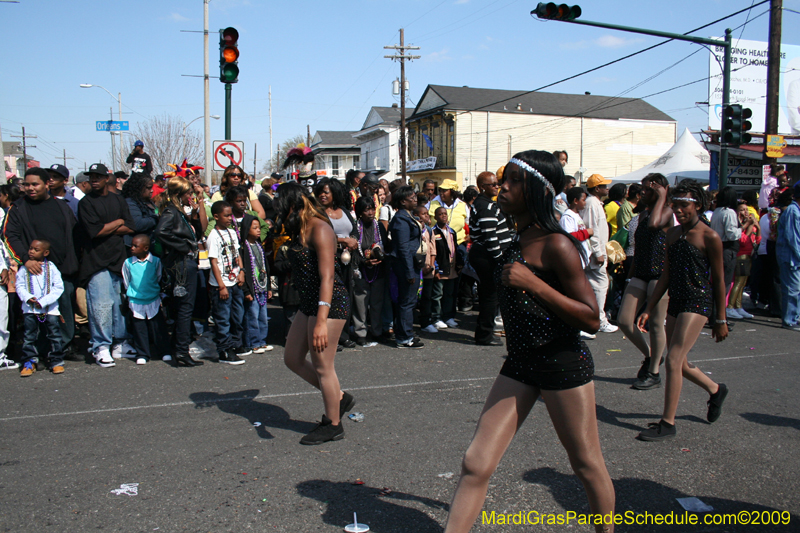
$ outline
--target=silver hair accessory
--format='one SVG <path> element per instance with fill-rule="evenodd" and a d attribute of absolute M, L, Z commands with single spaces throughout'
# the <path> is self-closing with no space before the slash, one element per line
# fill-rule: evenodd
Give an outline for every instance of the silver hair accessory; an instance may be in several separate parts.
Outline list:
<path fill-rule="evenodd" d="M 553 186 L 542 174 L 527 163 L 523 161 L 516 158 L 512 158 L 509 162 L 514 164 L 534 175 L 538 180 L 542 182 L 555 198 L 556 194 Z"/>
<path fill-rule="evenodd" d="M 673 196 L 672 201 L 683 201 L 696 203 L 698 201 L 694 198 L 688 197 L 674 197 Z"/>

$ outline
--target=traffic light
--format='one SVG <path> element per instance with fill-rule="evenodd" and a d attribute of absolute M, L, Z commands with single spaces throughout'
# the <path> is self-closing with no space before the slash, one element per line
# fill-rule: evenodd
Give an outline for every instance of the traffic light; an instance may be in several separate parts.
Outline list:
<path fill-rule="evenodd" d="M 747 119 L 752 118 L 752 111 L 748 108 L 744 108 L 739 104 L 731 104 L 724 106 L 723 111 L 721 135 L 721 143 L 736 146 L 743 144 L 749 144 L 752 138 L 751 134 L 747 132 L 752 128 L 752 124 Z"/>
<path fill-rule="evenodd" d="M 237 30 L 231 26 L 223 30 L 220 30 L 220 81 L 224 83 L 237 83 L 239 71 L 238 64 L 239 51 L 238 48 L 238 41 L 239 35 Z"/>
<path fill-rule="evenodd" d="M 549 3 L 539 3 L 536 9 L 531 12 L 541 19 L 553 20 L 570 21 L 579 18 L 581 15 L 581 9 L 578 5 L 572 6 L 564 4 L 556 4 L 551 2 Z"/>

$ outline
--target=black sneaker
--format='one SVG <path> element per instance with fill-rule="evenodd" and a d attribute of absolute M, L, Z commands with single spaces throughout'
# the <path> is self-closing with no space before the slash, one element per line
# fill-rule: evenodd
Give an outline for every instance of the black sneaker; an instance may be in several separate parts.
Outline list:
<path fill-rule="evenodd" d="M 397 342 L 396 345 L 399 348 L 420 349 L 424 347 L 424 344 L 419 338 L 415 337 L 410 341 L 404 342 L 406 343 Z"/>
<path fill-rule="evenodd" d="M 661 379 L 659 374 L 653 374 L 649 372 L 645 372 L 645 376 L 644 379 L 639 379 L 633 383 L 632 388 L 639 390 L 649 390 L 655 388 L 661 387 Z"/>
<path fill-rule="evenodd" d="M 646 378 L 649 371 L 649 367 L 651 359 L 650 357 L 645 357 L 641 364 L 641 366 L 637 374 L 637 381 L 642 381 Z"/>
<path fill-rule="evenodd" d="M 349 339 L 347 339 L 339 343 L 339 345 L 345 348 L 353 348 L 357 345 L 356 344 L 355 342 Z"/>
<path fill-rule="evenodd" d="M 350 394 L 343 391 L 343 396 L 340 401 L 340 418 L 341 418 L 354 407 L 355 403 L 356 403 L 354 397 Z"/>
<path fill-rule="evenodd" d="M 650 423 L 647 430 L 642 431 L 638 436 L 639 439 L 645 441 L 660 441 L 675 437 L 677 432 L 675 426 L 667 423 L 662 420 L 657 423 Z"/>
<path fill-rule="evenodd" d="M 344 434 L 343 427 L 341 423 L 337 426 L 333 426 L 331 420 L 324 414 L 321 421 L 316 428 L 300 440 L 300 444 L 305 445 L 316 445 L 331 441 L 336 441 L 344 438 Z"/>
<path fill-rule="evenodd" d="M 720 382 L 718 392 L 711 395 L 707 403 L 708 407 L 707 420 L 711 423 L 715 422 L 720 416 L 722 411 L 722 406 L 728 393 L 728 389 L 726 385 Z"/>
<path fill-rule="evenodd" d="M 245 363 L 245 360 L 238 357 L 234 350 L 230 350 L 219 355 L 219 363 L 222 363 L 234 365 L 240 365 Z"/>
<path fill-rule="evenodd" d="M 235 354 L 239 357 L 241 357 L 253 354 L 253 350 L 250 348 L 246 348 L 242 346 L 236 349 L 235 350 Z"/>

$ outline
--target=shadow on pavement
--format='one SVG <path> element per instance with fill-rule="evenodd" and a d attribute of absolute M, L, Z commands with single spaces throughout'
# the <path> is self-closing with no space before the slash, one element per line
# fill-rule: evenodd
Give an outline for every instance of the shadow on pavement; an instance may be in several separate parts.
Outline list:
<path fill-rule="evenodd" d="M 764 425 L 782 427 L 791 427 L 800 431 L 800 420 L 792 418 L 766 414 L 756 413 L 743 413 L 739 415 L 748 421 Z"/>
<path fill-rule="evenodd" d="M 198 392 L 190 394 L 190 399 L 195 403 L 195 407 L 199 409 L 213 407 L 217 407 L 223 412 L 243 417 L 251 424 L 258 422 L 262 424 L 255 429 L 260 438 L 271 439 L 275 437 L 267 430 L 267 427 L 287 430 L 302 434 L 306 434 L 316 427 L 316 424 L 308 422 L 291 419 L 287 411 L 278 406 L 264 402 L 256 401 L 259 391 L 255 389 L 221 394 L 213 392 Z"/>
<path fill-rule="evenodd" d="M 416 533 L 433 532 L 442 532 L 442 526 L 423 511 L 405 506 L 401 502 L 418 502 L 431 509 L 447 510 L 450 505 L 439 501 L 406 493 L 389 491 L 364 485 L 355 485 L 350 482 L 336 482 L 324 480 L 309 480 L 297 484 L 298 493 L 302 496 L 326 503 L 327 507 L 322 515 L 322 522 L 341 528 L 353 522 L 353 512 L 357 513 L 359 523 L 364 523 L 370 526 L 371 530 L 386 533 L 406 533 L 412 531 Z"/>
<path fill-rule="evenodd" d="M 624 514 L 628 509 L 635 513 L 665 514 L 671 512 L 683 515 L 684 509 L 675 499 L 695 496 L 714 509 L 713 513 L 739 513 L 743 511 L 751 513 L 772 512 L 784 513 L 790 524 L 795 523 L 800 517 L 783 510 L 746 502 L 726 499 L 700 494 L 687 494 L 667 486 L 649 480 L 630 478 L 613 479 L 616 496 L 616 512 Z M 523 476 L 524 481 L 545 487 L 557 503 L 566 511 L 574 511 L 579 514 L 589 512 L 588 502 L 582 485 L 576 476 L 563 474 L 549 467 L 527 471 Z M 620 531 L 654 531 L 657 526 L 659 531 L 688 531 L 685 527 L 696 527 L 698 531 L 733 532 L 755 530 L 753 525 L 704 526 L 702 522 L 702 513 L 690 513 L 700 515 L 699 522 L 697 526 L 641 525 L 621 525 L 616 528 Z M 703 529 L 710 527 L 714 529 Z"/>
<path fill-rule="evenodd" d="M 647 429 L 647 424 L 651 422 L 657 422 L 661 416 L 657 413 L 648 414 L 638 413 L 624 413 L 612 410 L 598 404 L 596 407 L 598 421 L 627 429 L 638 431 Z M 704 424 L 708 425 L 708 422 L 694 415 L 682 415 L 675 417 L 678 420 L 682 420 Z M 646 421 L 640 425 L 620 420 L 623 419 L 642 419 Z"/>

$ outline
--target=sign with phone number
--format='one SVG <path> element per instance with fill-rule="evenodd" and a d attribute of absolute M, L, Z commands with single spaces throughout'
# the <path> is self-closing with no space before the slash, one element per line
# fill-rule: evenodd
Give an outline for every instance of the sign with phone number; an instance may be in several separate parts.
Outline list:
<path fill-rule="evenodd" d="M 760 188 L 762 182 L 763 170 L 763 164 L 761 161 L 749 159 L 742 159 L 734 157 L 728 157 L 728 167 L 731 174 L 728 181 L 729 185 L 740 187 L 747 187 Z"/>

